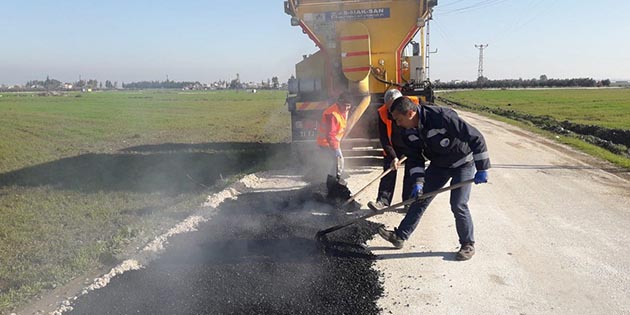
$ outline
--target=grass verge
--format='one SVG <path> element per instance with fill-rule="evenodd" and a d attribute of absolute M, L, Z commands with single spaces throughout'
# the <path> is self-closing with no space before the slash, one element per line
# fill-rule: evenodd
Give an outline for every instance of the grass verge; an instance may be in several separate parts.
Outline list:
<path fill-rule="evenodd" d="M 504 94 L 511 91 L 475 91 L 442 93 L 441 98 L 464 106 L 468 109 L 489 117 L 526 129 L 544 136 L 549 139 L 568 145 L 590 155 L 610 162 L 616 165 L 630 170 L 630 158 L 612 152 L 603 148 L 580 139 L 580 135 L 560 134 L 538 128 L 533 122 L 522 119 L 515 119 L 495 114 L 493 109 L 502 108 L 497 103 L 506 104 L 506 100 L 517 104 L 525 102 L 521 99 L 531 100 L 537 98 L 528 94 L 538 95 L 557 96 L 566 103 L 571 103 L 576 112 L 580 112 L 579 116 L 587 115 L 588 109 L 581 106 L 582 102 L 589 102 L 588 94 L 592 93 L 592 98 L 616 99 L 621 91 L 615 90 L 586 90 L 576 94 L 580 96 L 571 102 L 567 101 L 573 95 L 575 90 L 562 90 L 542 91 L 515 91 L 515 93 Z M 626 119 L 618 119 L 630 113 L 630 103 L 616 105 L 611 117 L 601 116 L 598 121 L 615 122 L 611 124 L 607 123 L 601 125 L 612 126 L 621 126 L 630 129 L 630 117 Z M 553 104 L 538 104 L 535 110 L 524 107 L 510 108 L 514 112 L 532 115 L 541 114 L 548 116 L 549 112 L 541 112 L 544 107 L 553 107 Z M 565 116 L 555 116 L 564 119 L 577 116 L 570 114 L 570 110 L 565 109 Z M 621 93 L 630 95 L 630 90 L 622 90 Z M 601 96 L 610 91 L 613 96 Z M 488 97 L 490 101 L 486 102 L 482 97 Z M 615 112 L 620 109 L 624 114 Z"/>

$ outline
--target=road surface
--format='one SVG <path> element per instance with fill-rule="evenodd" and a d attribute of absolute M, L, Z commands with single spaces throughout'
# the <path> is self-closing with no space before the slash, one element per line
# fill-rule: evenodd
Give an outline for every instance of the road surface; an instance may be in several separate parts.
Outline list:
<path fill-rule="evenodd" d="M 461 116 L 482 131 L 487 141 L 493 167 L 489 173 L 490 183 L 473 186 L 470 205 L 475 225 L 476 254 L 472 260 L 464 262 L 454 261 L 454 253 L 459 246 L 447 195 L 438 196 L 428 209 L 418 228 L 402 250 L 392 250 L 388 243 L 377 237 L 369 243 L 369 249 L 379 257 L 375 267 L 383 273 L 385 296 L 378 301 L 385 313 L 403 314 L 630 314 L 630 253 L 627 248 L 630 243 L 630 183 L 626 180 L 628 173 L 621 173 L 613 167 L 521 129 L 477 115 L 460 112 Z M 387 214 L 374 219 L 390 227 L 396 227 L 402 218 L 400 214 Z"/>

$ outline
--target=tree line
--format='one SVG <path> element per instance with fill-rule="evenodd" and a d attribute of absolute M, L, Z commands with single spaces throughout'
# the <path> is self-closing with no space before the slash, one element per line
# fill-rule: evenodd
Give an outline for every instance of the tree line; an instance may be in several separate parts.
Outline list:
<path fill-rule="evenodd" d="M 549 79 L 546 75 L 542 75 L 537 79 L 514 79 L 492 80 L 482 77 L 474 81 L 460 81 L 442 82 L 436 79 L 433 83 L 434 88 L 441 89 L 464 89 L 487 88 L 529 88 L 552 87 L 608 87 L 612 82 L 608 79 L 598 81 L 591 78 Z M 114 89 L 118 89 L 118 82 L 114 82 L 107 80 L 104 82 L 100 82 L 94 79 L 81 80 L 71 83 L 63 83 L 58 80 L 47 77 L 45 80 L 32 80 L 27 82 L 24 87 L 21 87 L 16 90 L 32 90 L 39 91 L 43 90 L 50 91 L 55 90 Z M 173 81 L 168 79 L 165 81 L 143 81 L 127 83 L 122 82 L 122 88 L 127 89 L 196 89 L 205 88 L 205 85 L 197 81 Z M 237 78 L 229 82 L 221 81 L 222 84 L 213 83 L 212 86 L 216 88 L 239 89 L 249 88 Z M 273 77 L 266 82 L 262 81 L 256 88 L 266 88 L 277 89 L 281 86 L 277 77 Z"/>
<path fill-rule="evenodd" d="M 611 81 L 607 79 L 599 81 L 589 78 L 552 79 L 548 79 L 546 75 L 541 75 L 539 79 L 521 79 L 523 78 L 515 79 L 492 80 L 482 77 L 475 81 L 462 81 L 440 82 L 440 79 L 433 82 L 434 87 L 440 89 L 464 89 L 487 88 L 530 88 L 553 87 L 606 87 L 610 86 Z"/>
<path fill-rule="evenodd" d="M 121 85 L 123 89 L 183 89 L 187 90 L 210 89 L 247 89 L 251 88 L 260 89 L 279 89 L 281 86 L 278 77 L 275 76 L 259 83 L 244 83 L 239 80 L 237 75 L 236 79 L 229 81 L 219 81 L 208 84 L 204 84 L 197 81 L 175 81 L 167 79 L 166 81 L 144 81 L 125 83 Z M 95 90 L 101 90 L 118 89 L 118 82 L 113 82 L 109 80 L 102 82 L 94 79 L 82 80 L 70 83 L 65 83 L 47 76 L 45 80 L 28 80 L 24 86 L 13 86 L 9 88 L 4 85 L 0 86 L 0 90 L 21 91 L 49 91 L 72 90 L 84 90 L 88 89 Z"/>
<path fill-rule="evenodd" d="M 45 80 L 33 80 L 27 81 L 24 86 L 19 89 L 22 90 L 33 90 L 37 91 L 44 90 L 48 91 L 61 90 L 71 90 L 94 89 L 114 89 L 118 88 L 118 82 L 114 82 L 107 80 L 104 82 L 100 82 L 96 79 L 80 80 L 70 83 L 64 83 L 58 80 L 53 79 L 47 76 Z"/>
<path fill-rule="evenodd" d="M 143 81 L 127 83 L 123 83 L 122 86 L 125 89 L 181 89 L 193 86 L 201 86 L 202 84 L 196 80 L 195 82 L 189 81 L 185 81 L 179 82 L 166 79 L 166 81 Z"/>

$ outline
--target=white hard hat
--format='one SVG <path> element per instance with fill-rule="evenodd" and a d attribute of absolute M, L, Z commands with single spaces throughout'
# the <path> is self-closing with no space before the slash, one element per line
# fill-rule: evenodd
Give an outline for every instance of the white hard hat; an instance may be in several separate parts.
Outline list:
<path fill-rule="evenodd" d="M 390 104 L 390 105 L 398 98 L 403 96 L 401 92 L 399 90 L 395 89 L 390 89 L 386 91 L 384 95 L 384 100 L 385 104 Z"/>

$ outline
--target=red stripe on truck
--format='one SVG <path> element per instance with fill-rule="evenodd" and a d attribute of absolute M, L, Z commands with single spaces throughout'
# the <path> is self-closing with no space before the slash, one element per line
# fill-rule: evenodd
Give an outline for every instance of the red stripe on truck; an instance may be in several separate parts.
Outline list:
<path fill-rule="evenodd" d="M 364 40 L 369 38 L 369 35 L 355 35 L 351 36 L 343 36 L 339 38 L 342 41 L 359 40 Z"/>
<path fill-rule="evenodd" d="M 343 72 L 354 72 L 369 71 L 370 69 L 370 67 L 358 67 L 354 68 L 345 68 L 344 67 Z"/>
<path fill-rule="evenodd" d="M 356 52 L 349 52 L 342 54 L 342 56 L 347 57 L 361 56 L 365 55 L 369 55 L 369 51 L 358 51 Z"/>

